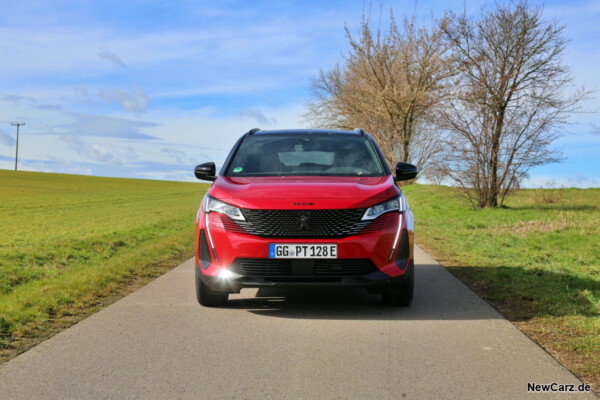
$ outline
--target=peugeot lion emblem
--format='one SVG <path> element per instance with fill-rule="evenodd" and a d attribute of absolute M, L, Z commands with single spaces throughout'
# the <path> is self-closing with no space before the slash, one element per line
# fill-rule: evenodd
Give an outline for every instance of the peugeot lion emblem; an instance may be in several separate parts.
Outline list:
<path fill-rule="evenodd" d="M 299 230 L 302 231 L 304 230 L 309 231 L 310 229 L 309 225 L 307 223 L 308 217 L 309 216 L 305 214 L 301 214 L 299 217 L 300 226 Z"/>

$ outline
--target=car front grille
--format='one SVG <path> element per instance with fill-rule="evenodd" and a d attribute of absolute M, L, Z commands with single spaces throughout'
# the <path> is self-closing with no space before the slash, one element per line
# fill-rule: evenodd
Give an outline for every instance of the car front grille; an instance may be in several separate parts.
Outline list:
<path fill-rule="evenodd" d="M 267 238 L 308 238 L 343 237 L 356 234 L 369 224 L 369 221 L 360 221 L 366 209 L 303 210 L 267 210 L 245 209 L 243 211 L 247 221 L 234 221 L 238 226 L 244 229 L 247 233 Z"/>
<path fill-rule="evenodd" d="M 243 209 L 248 220 L 244 221 L 234 220 L 224 215 L 219 215 L 225 230 L 236 233 L 247 233 L 266 238 L 322 238 L 329 237 L 340 238 L 356 234 L 370 233 L 388 229 L 397 229 L 398 213 L 387 213 L 371 221 L 360 221 L 365 209 L 335 210 L 312 210 L 303 212 L 296 210 L 253 210 Z M 306 217 L 305 221 L 309 228 L 308 230 L 302 224 L 300 219 L 303 215 Z"/>
<path fill-rule="evenodd" d="M 326 277 L 358 277 L 379 270 L 370 259 L 318 259 L 314 260 L 270 259 L 248 258 L 236 258 L 229 270 L 245 277 L 280 277 L 303 276 Z"/>

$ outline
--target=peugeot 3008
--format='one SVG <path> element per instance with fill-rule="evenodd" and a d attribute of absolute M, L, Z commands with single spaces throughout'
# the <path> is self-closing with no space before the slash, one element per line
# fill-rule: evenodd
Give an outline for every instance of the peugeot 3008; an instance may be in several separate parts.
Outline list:
<path fill-rule="evenodd" d="M 250 130 L 237 141 L 217 176 L 215 164 L 211 162 L 198 165 L 195 169 L 196 178 L 214 182 L 203 199 L 196 218 L 195 239 L 195 283 L 198 302 L 204 306 L 226 305 L 229 293 L 238 293 L 240 289 L 280 286 L 328 286 L 361 287 L 382 295 L 385 304 L 407 306 L 412 302 L 414 281 L 413 249 L 414 243 L 413 215 L 406 199 L 395 181 L 413 179 L 417 174 L 417 167 L 407 163 L 397 163 L 395 178 L 391 173 L 380 150 L 371 136 L 358 128 L 353 131 L 323 130 Z"/>

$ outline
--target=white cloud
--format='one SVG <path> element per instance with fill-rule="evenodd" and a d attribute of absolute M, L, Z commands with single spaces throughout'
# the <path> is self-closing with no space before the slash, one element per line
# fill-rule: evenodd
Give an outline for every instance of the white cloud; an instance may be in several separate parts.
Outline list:
<path fill-rule="evenodd" d="M 50 81 L 63 80 L 67 77 L 69 81 L 100 79 L 107 74 L 114 74 L 114 69 L 110 69 L 107 63 L 97 63 L 100 57 L 124 68 L 122 73 L 113 77 L 121 82 L 142 79 L 161 92 L 175 92 L 186 87 L 198 91 L 207 86 L 217 93 L 218 89 L 238 86 L 243 93 L 297 85 L 300 80 L 293 77 L 306 76 L 308 66 L 311 72 L 340 56 L 337 52 L 319 54 L 319 65 L 307 61 L 315 58 L 315 48 L 310 38 L 326 31 L 337 31 L 343 37 L 342 27 L 325 23 L 324 17 L 317 16 L 300 24 L 279 22 L 258 24 L 246 22 L 241 26 L 212 26 L 198 25 L 166 30 L 144 31 L 111 29 L 104 24 L 82 28 L 69 25 L 49 31 L 37 30 L 18 26 L 0 28 L 0 55 L 4 61 L 0 67 L 0 83 L 6 83 L 15 88 L 10 82 L 41 77 L 51 78 Z M 111 50 L 94 51 L 108 43 Z M 127 65 L 118 54 L 127 54 Z M 19 37 L 19 46 L 12 38 Z"/>
<path fill-rule="evenodd" d="M 17 103 L 24 102 L 33 104 L 36 103 L 36 99 L 30 96 L 24 96 L 11 94 L 7 94 L 7 95 L 2 96 L 2 100 L 9 101 L 15 103 Z"/>
<path fill-rule="evenodd" d="M 72 92 L 68 95 L 64 96 L 65 100 L 70 100 L 74 101 L 88 104 L 92 104 L 94 101 L 90 90 L 87 86 L 83 85 L 78 85 L 71 88 Z"/>
<path fill-rule="evenodd" d="M 172 148 L 167 148 L 165 147 L 161 149 L 161 153 L 167 156 L 170 161 L 179 164 L 192 164 L 195 162 L 185 151 Z"/>
<path fill-rule="evenodd" d="M 342 29 L 346 21 L 353 35 L 359 34 L 360 13 L 366 8 L 376 18 L 378 7 L 365 7 L 363 2 L 312 6 L 273 3 L 267 6 L 240 2 L 214 5 L 184 2 L 168 5 L 169 18 L 161 18 L 149 24 L 145 18 L 153 11 L 166 9 L 149 2 L 136 6 L 139 13 L 131 14 L 129 6 L 113 5 L 110 19 L 104 18 L 105 5 L 95 2 L 73 7 L 25 1 L 7 3 L 0 26 L 0 82 L 3 119 L 23 119 L 28 123 L 21 132 L 24 156 L 43 161 L 51 154 L 56 163 L 45 167 L 65 171 L 76 170 L 115 174 L 139 173 L 127 169 L 132 162 L 155 178 L 177 177 L 191 178 L 173 164 L 209 161 L 222 163 L 233 144 L 241 134 L 254 127 L 275 129 L 303 127 L 302 115 L 308 78 L 338 61 L 347 43 Z M 578 34 L 568 47 L 567 61 L 572 60 L 573 73 L 580 82 L 597 86 L 598 76 L 594 69 L 600 54 L 591 32 L 598 32 L 596 3 L 589 1 L 581 5 L 547 7 L 547 14 L 567 18 L 567 38 Z M 577 115 L 574 126 L 581 134 L 564 136 L 555 145 L 564 146 L 567 157 L 579 157 L 583 151 L 597 153 L 598 145 L 597 124 L 597 114 Z M 10 135 L 0 132 L 0 155 L 9 156 L 8 143 L 15 143 Z M 60 134 L 79 138 L 84 144 L 69 146 Z M 426 13 L 437 4 L 424 2 L 417 11 Z M 456 1 L 443 5 L 455 9 L 462 8 L 462 2 Z M 591 111 L 598 108 L 598 100 L 589 102 Z M 143 113 L 144 121 L 131 120 L 138 116 Z M 0 164 L 10 167 L 10 160 L 3 160 Z M 151 160 L 162 165 L 143 164 Z M 110 169 L 104 165 L 121 166 Z"/>
<path fill-rule="evenodd" d="M 256 127 L 256 121 L 248 118 L 240 118 L 237 114 L 229 115 L 219 115 L 218 110 L 208 109 L 200 109 L 185 112 L 181 111 L 176 112 L 168 110 L 154 110 L 148 113 L 147 117 L 152 120 L 161 121 L 161 125 L 145 130 L 150 134 L 167 142 L 184 147 L 192 159 L 196 163 L 212 161 L 220 165 L 224 161 L 231 148 L 240 136 L 252 128 Z M 273 121 L 269 129 L 282 129 L 307 127 L 299 117 L 304 108 L 302 104 L 290 104 L 282 107 L 273 107 L 261 106 L 260 109 Z M 195 149 L 203 151 L 191 152 Z"/>
<path fill-rule="evenodd" d="M 148 170 L 150 171 L 138 172 L 135 173 L 135 177 L 144 179 L 152 179 L 177 181 L 186 182 L 199 182 L 194 176 L 191 171 L 183 170 L 175 170 L 171 172 L 157 171 Z"/>
<path fill-rule="evenodd" d="M 527 188 L 588 188 L 600 187 L 600 179 L 591 177 L 580 173 L 576 173 L 568 176 L 544 176 L 540 175 L 527 178 L 523 181 L 522 187 Z"/>
<path fill-rule="evenodd" d="M 135 161 L 139 159 L 139 157 L 137 153 L 133 148 L 133 147 L 130 146 L 126 148 L 125 159 L 127 162 L 131 162 Z"/>
<path fill-rule="evenodd" d="M 15 145 L 15 141 L 14 137 L 0 130 L 0 143 L 1 143 L 7 146 L 12 147 Z"/>
<path fill-rule="evenodd" d="M 61 106 L 57 104 L 38 104 L 40 105 L 36 105 L 36 108 L 40 110 L 53 110 L 58 111 L 62 110 L 62 106 Z"/>
<path fill-rule="evenodd" d="M 149 98 L 143 90 L 136 88 L 129 92 L 116 88 L 109 89 L 100 91 L 99 96 L 107 102 L 118 102 L 124 110 L 137 114 L 142 113 L 146 111 L 146 107 L 149 102 Z"/>
<path fill-rule="evenodd" d="M 96 143 L 90 144 L 78 137 L 71 135 L 61 135 L 60 140 L 66 143 L 69 149 L 70 149 L 89 160 L 98 162 L 103 164 L 118 165 L 122 165 L 123 163 L 119 157 L 104 147 L 101 146 Z M 55 159 L 60 162 L 64 159 Z"/>
<path fill-rule="evenodd" d="M 71 116 L 75 121 L 58 126 L 65 133 L 86 136 L 109 137 L 127 139 L 147 140 L 156 138 L 140 131 L 143 128 L 159 127 L 159 124 L 151 122 L 134 121 L 122 118 L 94 115 L 79 113 L 72 113 Z"/>
<path fill-rule="evenodd" d="M 110 61 L 119 66 L 126 69 L 126 65 L 120 57 L 116 54 L 107 50 L 104 50 L 99 52 L 98 51 L 97 55 L 102 58 Z"/>
<path fill-rule="evenodd" d="M 245 111 L 238 112 L 238 115 L 243 118 L 247 118 L 252 119 L 262 126 L 267 127 L 277 123 L 277 120 L 274 118 L 268 118 L 261 112 L 257 110 L 249 110 Z"/>

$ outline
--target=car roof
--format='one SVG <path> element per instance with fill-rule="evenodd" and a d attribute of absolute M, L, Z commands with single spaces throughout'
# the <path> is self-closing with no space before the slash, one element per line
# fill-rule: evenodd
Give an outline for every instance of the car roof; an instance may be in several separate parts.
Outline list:
<path fill-rule="evenodd" d="M 356 135 L 365 134 L 364 130 L 358 128 L 355 130 L 345 130 L 323 129 L 295 129 L 273 130 L 252 130 L 248 132 L 251 135 L 289 134 L 306 135 L 314 134 L 325 135 Z"/>

